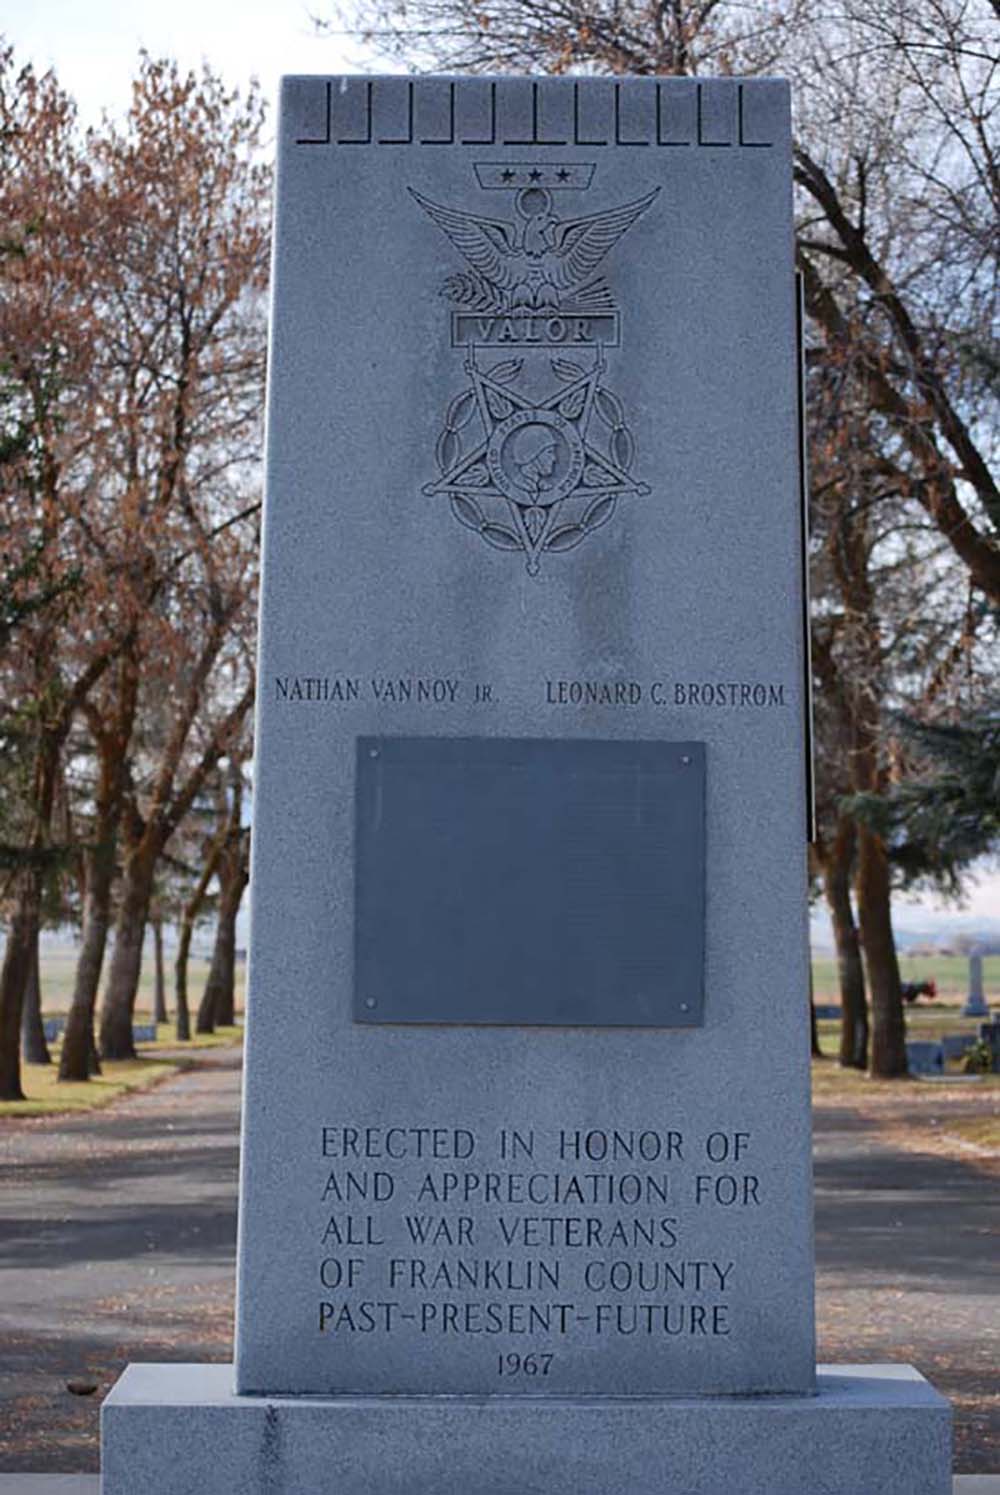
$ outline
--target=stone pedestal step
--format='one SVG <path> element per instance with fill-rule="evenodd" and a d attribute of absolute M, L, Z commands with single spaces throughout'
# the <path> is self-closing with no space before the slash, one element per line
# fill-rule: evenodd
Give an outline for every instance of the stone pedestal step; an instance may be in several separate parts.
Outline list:
<path fill-rule="evenodd" d="M 818 1372 L 815 1396 L 662 1398 L 306 1397 L 235 1395 L 233 1367 L 224 1365 L 147 1364 L 129 1366 L 102 1406 L 103 1495 L 323 1495 L 591 1495 L 815 1495 L 951 1495 L 951 1411 L 947 1402 L 910 1366 L 824 1366 Z"/>

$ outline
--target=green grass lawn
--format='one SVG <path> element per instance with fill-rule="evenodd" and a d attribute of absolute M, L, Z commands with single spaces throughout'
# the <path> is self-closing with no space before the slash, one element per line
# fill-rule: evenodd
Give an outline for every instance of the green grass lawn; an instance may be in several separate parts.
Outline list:
<path fill-rule="evenodd" d="M 173 974 L 169 951 L 166 974 L 169 1023 L 158 1025 L 156 1041 L 139 1043 L 137 1060 L 105 1062 L 102 1075 L 80 1084 L 57 1082 L 60 1039 L 48 1045 L 53 1064 L 22 1066 L 22 1086 L 28 1098 L 25 1102 L 0 1102 L 0 1116 L 37 1116 L 65 1111 L 102 1108 L 125 1092 L 149 1086 L 183 1066 L 178 1056 L 242 1042 L 242 1027 L 221 1028 L 211 1035 L 194 1034 L 187 1043 L 179 1043 L 175 1036 L 172 985 Z M 77 955 L 71 945 L 43 940 L 40 975 L 43 1017 L 65 1016 L 71 998 Z M 152 957 L 148 951 L 143 965 L 135 1013 L 136 1024 L 152 1022 L 154 997 Z M 208 961 L 194 957 L 189 964 L 188 986 L 192 1029 L 208 972 Z M 246 965 L 237 965 L 236 994 L 238 1012 L 242 1010 Z"/>
<path fill-rule="evenodd" d="M 857 1109 L 861 1114 L 882 1125 L 897 1128 L 896 1143 L 902 1141 L 919 1145 L 969 1145 L 1000 1157 L 1000 1075 L 987 1075 L 971 1080 L 963 1076 L 958 1066 L 950 1066 L 946 1079 L 932 1082 L 876 1078 L 857 1070 L 841 1068 L 836 1061 L 836 1041 L 824 1043 L 826 1058 L 812 1061 L 812 1093 L 817 1107 L 844 1106 Z"/>
<path fill-rule="evenodd" d="M 190 1050 L 200 1050 L 220 1047 L 242 1042 L 243 1028 L 239 1026 L 217 1028 L 213 1034 L 198 1034 L 194 1032 L 194 1017 L 192 1013 L 192 1036 L 189 1041 L 179 1042 L 176 1037 L 173 1022 L 157 1025 L 157 1037 L 155 1041 L 142 1043 L 137 1046 L 141 1054 L 154 1056 L 165 1051 L 186 1053 Z"/>
<path fill-rule="evenodd" d="M 904 954 L 899 957 L 903 981 L 936 980 L 939 995 L 947 1000 L 964 1000 L 967 994 L 968 959 L 956 956 L 913 957 Z M 47 943 L 43 948 L 41 975 L 44 1013 L 48 1016 L 64 1013 L 69 1005 L 75 969 L 76 953 L 69 945 L 52 948 Z M 836 961 L 830 956 L 816 956 L 812 962 L 815 999 L 821 1003 L 839 1002 Z M 153 977 L 152 962 L 147 951 L 141 975 L 136 1011 L 137 1021 L 150 1021 L 153 1008 Z M 207 976 L 208 962 L 201 958 L 192 958 L 189 969 L 189 999 L 194 1013 Z M 1000 955 L 984 958 L 984 982 L 987 999 L 992 995 L 1000 1006 Z M 242 1010 L 246 967 L 242 962 L 237 965 L 236 980 L 237 1009 Z M 167 953 L 167 1006 L 173 1017 L 171 951 Z"/>
<path fill-rule="evenodd" d="M 22 1087 L 27 1098 L 24 1102 L 0 1102 L 0 1116 L 38 1116 L 73 1110 L 99 1109 L 127 1092 L 147 1087 L 184 1068 L 184 1056 L 241 1042 L 243 1031 L 240 1027 L 221 1027 L 213 1034 L 195 1034 L 189 1042 L 177 1043 L 172 1025 L 159 1025 L 157 1040 L 137 1045 L 139 1057 L 135 1060 L 103 1061 L 101 1074 L 86 1082 L 59 1082 L 57 1078 L 61 1046 L 58 1041 L 49 1046 L 53 1062 L 49 1065 L 22 1064 Z"/>
<path fill-rule="evenodd" d="M 949 1129 L 962 1140 L 1000 1155 L 1000 1115 L 974 1117 L 961 1117 L 951 1123 Z"/>
<path fill-rule="evenodd" d="M 40 970 L 43 1012 L 47 1016 L 56 1016 L 67 1012 L 72 993 L 77 953 L 69 943 L 55 945 L 43 937 Z M 151 1021 L 154 1004 L 154 975 L 152 953 L 148 949 L 144 955 L 136 1007 L 136 1021 Z M 193 1018 L 207 978 L 209 961 L 199 957 L 192 957 L 189 963 L 188 978 L 188 995 Z M 173 1016 L 174 1008 L 172 992 L 174 975 L 172 963 L 173 953 L 169 948 L 166 953 L 166 995 L 168 1012 Z M 236 1001 L 238 1011 L 243 1007 L 246 965 L 241 961 L 236 966 Z"/>
<path fill-rule="evenodd" d="M 958 1005 L 934 1004 L 907 1006 L 904 1013 L 907 1035 L 912 1040 L 938 1041 L 945 1034 L 959 1034 L 966 1033 L 978 1035 L 981 1019 L 962 1018 Z M 840 1030 L 839 1019 L 820 1019 L 818 1023 L 821 1045 L 825 1052 L 835 1052 Z"/>
<path fill-rule="evenodd" d="M 51 1065 L 22 1065 L 22 1087 L 27 1098 L 24 1102 L 0 1101 L 0 1116 L 28 1117 L 71 1111 L 101 1108 L 126 1092 L 143 1089 L 178 1071 L 179 1064 L 142 1056 L 135 1060 L 107 1061 L 102 1065 L 102 1074 L 80 1083 L 58 1081 L 58 1051 Z"/>
<path fill-rule="evenodd" d="M 911 956 L 901 953 L 899 959 L 901 975 L 904 982 L 917 982 L 932 979 L 936 982 L 939 997 L 964 1000 L 968 993 L 968 958 L 961 956 Z M 839 993 L 836 960 L 832 957 L 814 957 L 812 963 L 815 1000 L 822 1003 L 839 1001 Z M 984 992 L 988 1003 L 992 998 L 1000 1006 L 1000 955 L 983 957 Z"/>

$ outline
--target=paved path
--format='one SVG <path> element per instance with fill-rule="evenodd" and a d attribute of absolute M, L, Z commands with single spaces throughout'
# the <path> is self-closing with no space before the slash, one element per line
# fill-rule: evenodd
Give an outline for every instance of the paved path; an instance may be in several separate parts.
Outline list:
<path fill-rule="evenodd" d="M 214 1050 L 193 1070 L 95 1113 L 35 1119 L 0 1129 L 0 1470 L 84 1471 L 98 1468 L 98 1403 L 129 1359 L 224 1360 L 231 1356 L 234 1275 L 240 1056 L 237 1050 Z M 94 1396 L 71 1395 L 65 1387 L 74 1378 L 98 1383 Z"/>
<path fill-rule="evenodd" d="M 128 1360 L 227 1360 L 231 1353 L 239 1087 L 238 1054 L 215 1050 L 197 1069 L 98 1113 L 27 1121 L 0 1129 L 0 1471 L 89 1471 L 96 1470 L 98 1402 Z M 823 1106 L 817 1113 L 817 1230 L 821 1360 L 909 1360 L 955 1401 L 958 1471 L 1000 1471 L 1000 1403 L 982 1390 L 995 1385 L 1000 1353 L 997 1304 L 1000 1211 L 996 1183 L 962 1163 L 892 1151 L 852 1112 Z M 97 1383 L 94 1395 L 71 1396 L 65 1384 L 74 1378 Z"/>
<path fill-rule="evenodd" d="M 823 1105 L 814 1113 L 815 1144 L 819 1359 L 824 1360 L 904 1360 L 915 1365 L 955 1405 L 956 1469 L 973 1472 L 1000 1471 L 1000 1193 L 996 1179 L 967 1164 L 942 1156 L 894 1151 L 881 1140 L 879 1131 L 849 1110 Z"/>

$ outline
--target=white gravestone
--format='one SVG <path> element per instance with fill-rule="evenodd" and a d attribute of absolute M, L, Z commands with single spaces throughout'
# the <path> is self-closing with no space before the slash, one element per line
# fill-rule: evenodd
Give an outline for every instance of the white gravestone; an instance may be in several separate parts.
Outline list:
<path fill-rule="evenodd" d="M 962 1010 L 962 1017 L 989 1017 L 990 1011 L 985 999 L 983 981 L 983 953 L 977 949 L 969 955 L 969 992 Z"/>

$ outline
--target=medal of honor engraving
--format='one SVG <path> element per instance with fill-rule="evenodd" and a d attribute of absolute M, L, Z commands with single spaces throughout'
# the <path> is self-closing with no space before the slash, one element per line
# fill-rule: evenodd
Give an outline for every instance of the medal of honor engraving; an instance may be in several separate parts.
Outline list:
<path fill-rule="evenodd" d="M 651 488 L 634 476 L 636 445 L 619 398 L 609 386 L 606 347 L 618 344 L 622 318 L 605 272 L 605 260 L 634 223 L 654 204 L 660 188 L 619 206 L 580 216 L 561 216 L 554 209 L 553 191 L 586 189 L 594 178 L 594 165 L 574 163 L 543 171 L 532 165 L 476 166 L 479 186 L 513 193 L 514 218 L 502 219 L 439 204 L 411 188 L 411 194 L 467 263 L 465 269 L 446 277 L 441 295 L 458 309 L 451 312 L 452 344 L 465 350 L 461 368 L 470 382 L 450 400 L 436 450 L 439 476 L 424 486 L 425 495 L 447 497 L 453 517 L 495 549 L 523 553 L 528 574 L 538 576 L 544 555 L 572 550 L 612 519 L 622 495 L 648 496 Z"/>

